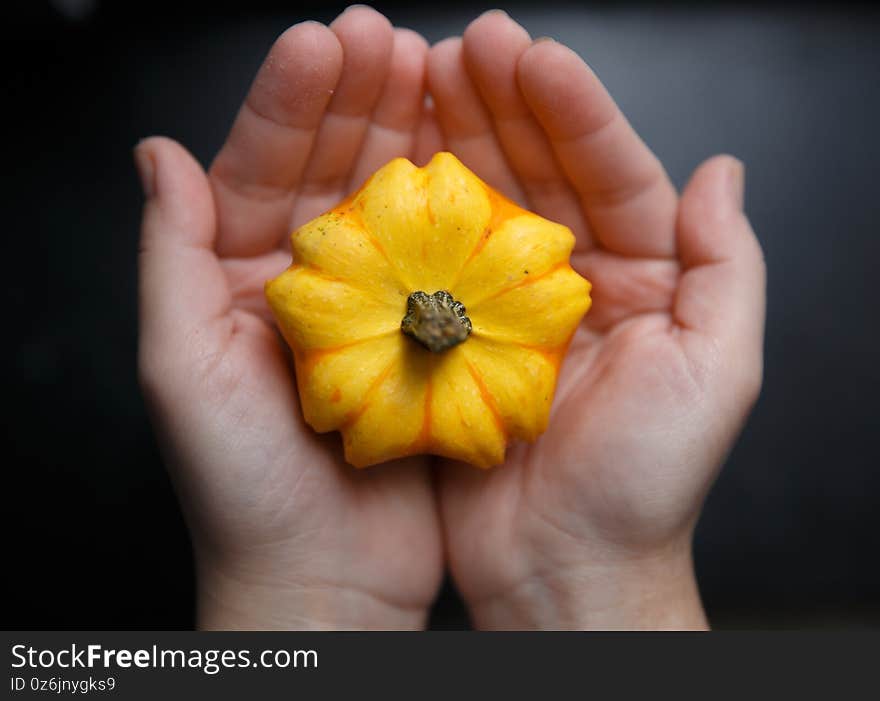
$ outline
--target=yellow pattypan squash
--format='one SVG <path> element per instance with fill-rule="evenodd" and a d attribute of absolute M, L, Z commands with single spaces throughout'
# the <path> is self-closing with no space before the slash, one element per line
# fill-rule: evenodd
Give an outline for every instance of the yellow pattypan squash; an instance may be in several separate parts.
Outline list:
<path fill-rule="evenodd" d="M 266 285 L 267 299 L 293 355 L 304 420 L 318 432 L 341 431 L 347 461 L 358 468 L 417 453 L 432 453 L 487 467 L 502 462 L 509 439 L 535 440 L 546 428 L 559 368 L 574 331 L 590 305 L 590 283 L 572 270 L 568 260 L 575 240 L 569 229 L 524 210 L 489 187 L 452 155 L 443 151 L 421 169 L 401 157 L 379 169 L 362 188 L 333 209 L 292 233 L 293 265 Z"/>

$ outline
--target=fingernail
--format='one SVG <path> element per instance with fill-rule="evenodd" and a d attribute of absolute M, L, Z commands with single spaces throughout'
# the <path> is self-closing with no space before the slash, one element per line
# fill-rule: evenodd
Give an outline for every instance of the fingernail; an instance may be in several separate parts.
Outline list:
<path fill-rule="evenodd" d="M 134 160 L 136 169 L 140 178 L 144 195 L 148 199 L 154 196 L 155 190 L 155 164 L 152 157 L 140 142 L 134 149 Z"/>
<path fill-rule="evenodd" d="M 348 6 L 344 9 L 342 15 L 352 10 L 359 8 L 364 8 L 373 9 L 368 5 L 360 3 L 356 3 Z"/>
<path fill-rule="evenodd" d="M 558 43 L 557 40 L 552 37 L 548 36 L 540 36 L 533 41 L 533 44 L 548 42 L 553 43 Z"/>
<path fill-rule="evenodd" d="M 506 17 L 510 17 L 508 13 L 502 9 L 498 8 L 488 10 L 482 14 L 483 16 L 492 15 L 498 15 Z"/>
<path fill-rule="evenodd" d="M 742 210 L 744 206 L 745 170 L 744 164 L 736 158 L 732 158 L 728 169 L 727 182 L 728 191 L 730 199 L 736 205 L 737 209 Z"/>

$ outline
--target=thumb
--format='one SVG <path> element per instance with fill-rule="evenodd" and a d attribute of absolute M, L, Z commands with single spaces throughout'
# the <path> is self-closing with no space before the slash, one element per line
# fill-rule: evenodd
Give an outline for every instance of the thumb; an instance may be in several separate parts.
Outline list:
<path fill-rule="evenodd" d="M 216 226 L 213 196 L 204 170 L 179 143 L 163 137 L 152 137 L 139 143 L 134 152 L 134 160 L 143 185 L 145 200 L 142 222 L 139 262 L 140 339 L 141 367 L 161 365 L 199 351 L 190 344 L 208 341 L 210 324 L 225 314 L 229 307 L 229 292 L 224 273 L 213 250 Z"/>
<path fill-rule="evenodd" d="M 681 197 L 677 226 L 678 250 L 683 273 L 674 307 L 674 318 L 681 327 L 716 343 L 722 356 L 732 360 L 746 378 L 756 378 L 760 387 L 766 296 L 766 271 L 761 247 L 743 211 L 744 169 L 742 163 L 733 157 L 721 155 L 707 160 L 696 170 Z"/>

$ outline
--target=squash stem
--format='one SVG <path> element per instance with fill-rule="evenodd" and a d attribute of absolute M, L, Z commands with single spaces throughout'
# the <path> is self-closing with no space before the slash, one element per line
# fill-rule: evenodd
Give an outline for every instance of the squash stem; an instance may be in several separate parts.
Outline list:
<path fill-rule="evenodd" d="M 413 292 L 407 299 L 407 311 L 401 322 L 401 329 L 403 333 L 413 338 L 433 353 L 440 353 L 465 341 L 472 330 L 472 324 L 466 313 L 464 305 L 454 299 L 449 292 L 441 290 L 430 295 L 422 291 Z"/>

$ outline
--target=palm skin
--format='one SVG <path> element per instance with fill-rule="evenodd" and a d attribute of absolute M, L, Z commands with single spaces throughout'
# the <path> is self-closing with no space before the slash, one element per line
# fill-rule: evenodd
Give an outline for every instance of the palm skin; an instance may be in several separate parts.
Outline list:
<path fill-rule="evenodd" d="M 372 471 L 355 471 L 345 463 L 337 437 L 316 435 L 303 421 L 292 381 L 292 368 L 263 298 L 263 283 L 290 264 L 288 231 L 329 208 L 369 173 L 396 156 L 413 157 L 422 106 L 426 42 L 410 31 L 393 29 L 381 14 L 359 6 L 344 13 L 328 28 L 312 22 L 294 26 L 277 41 L 260 72 L 224 146 L 207 175 L 179 145 L 156 137 L 141 144 L 136 155 L 151 194 L 145 210 L 141 263 L 141 377 L 194 540 L 199 576 L 200 625 L 207 627 L 309 627 L 375 628 L 422 627 L 442 576 L 442 542 L 426 457 L 405 459 Z"/>
<path fill-rule="evenodd" d="M 660 579 L 670 572 L 693 588 L 689 544 L 702 501 L 760 388 L 764 274 L 760 248 L 730 191 L 741 170 L 734 159 L 719 157 L 701 167 L 680 199 L 657 162 L 633 133 L 593 74 L 571 51 L 553 41 L 532 42 L 523 28 L 497 10 L 475 20 L 463 36 L 433 46 L 428 61 L 429 83 L 447 146 L 484 178 L 538 213 L 570 225 L 578 241 L 571 265 L 593 283 L 594 303 L 575 335 L 561 373 L 548 429 L 534 444 L 512 445 L 502 466 L 485 473 L 447 461 L 441 482 L 441 511 L 452 573 L 478 624 L 503 627 L 648 626 L 705 626 L 695 591 L 687 592 L 693 610 L 681 617 L 626 620 L 601 609 L 619 603 L 607 584 L 624 589 L 619 580 L 641 570 L 661 591 Z M 637 596 L 651 598 L 651 583 L 633 585 Z M 590 616 L 590 597 L 600 612 Z"/>

